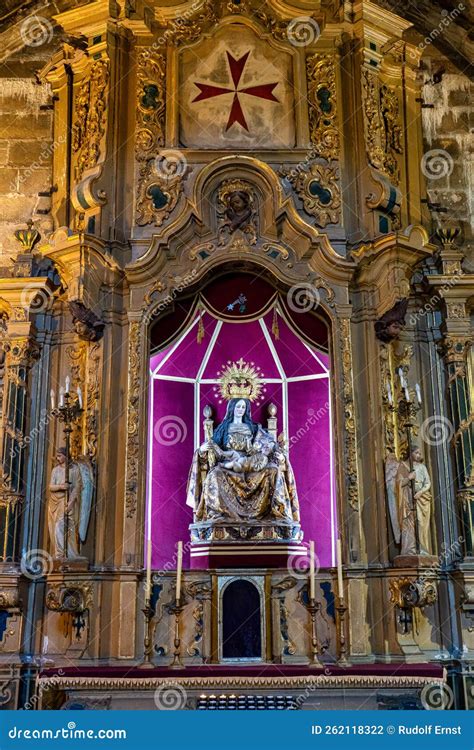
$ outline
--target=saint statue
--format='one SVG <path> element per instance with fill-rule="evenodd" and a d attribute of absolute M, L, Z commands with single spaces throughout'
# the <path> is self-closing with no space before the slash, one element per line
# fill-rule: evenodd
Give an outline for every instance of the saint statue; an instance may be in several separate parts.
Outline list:
<path fill-rule="evenodd" d="M 82 457 L 72 462 L 68 467 L 69 481 L 66 483 L 66 452 L 65 448 L 59 448 L 56 454 L 57 465 L 52 470 L 49 487 L 48 522 L 53 558 L 58 559 L 69 559 L 80 558 L 79 549 L 79 542 L 85 542 L 90 517 L 93 489 L 93 473 L 90 461 L 86 458 Z M 66 527 L 67 529 L 67 544 L 66 541 Z"/>
<path fill-rule="evenodd" d="M 293 472 L 288 458 L 276 440 L 263 427 L 252 420 L 250 399 L 236 397 L 229 400 L 225 417 L 213 432 L 212 437 L 205 441 L 195 453 L 189 477 L 187 503 L 194 508 L 195 521 L 249 521 L 266 519 L 299 522 L 299 505 Z"/>
<path fill-rule="evenodd" d="M 386 465 L 386 483 L 390 515 L 395 542 L 400 545 L 400 556 L 431 555 L 430 524 L 432 499 L 431 494 L 431 480 L 420 450 L 418 446 L 412 446 L 411 458 L 400 462 L 392 455 L 387 458 Z M 417 551 L 417 536 L 419 549 Z"/>

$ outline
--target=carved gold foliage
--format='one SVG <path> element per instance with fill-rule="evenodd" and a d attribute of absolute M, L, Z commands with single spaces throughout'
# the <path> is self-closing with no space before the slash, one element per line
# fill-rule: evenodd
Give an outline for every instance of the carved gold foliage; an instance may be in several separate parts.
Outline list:
<path fill-rule="evenodd" d="M 340 139 L 337 124 L 337 98 L 335 61 L 334 56 L 315 54 L 308 57 L 306 63 L 308 86 L 308 95 L 310 134 L 311 143 L 314 147 L 317 155 L 328 160 L 334 160 L 339 158 Z"/>
<path fill-rule="evenodd" d="M 141 347 L 140 322 L 132 321 L 129 328 L 128 402 L 127 413 L 127 454 L 126 465 L 127 477 L 125 499 L 127 517 L 131 518 L 136 514 L 137 500 L 139 456 L 139 416 L 140 394 L 140 369 Z"/>
<path fill-rule="evenodd" d="M 359 510 L 358 490 L 357 449 L 355 414 L 352 374 L 353 370 L 352 355 L 350 322 L 349 318 L 341 318 L 339 322 L 340 334 L 340 341 L 342 349 L 342 363 L 344 410 L 345 442 L 346 472 L 348 484 L 348 498 L 350 506 L 355 510 Z"/>
<path fill-rule="evenodd" d="M 365 140 L 368 159 L 371 165 L 387 175 L 395 186 L 400 183 L 400 173 L 397 156 L 403 152 L 398 98 L 394 89 L 386 84 L 381 84 L 378 75 L 374 72 L 364 69 L 362 77 L 362 90 Z"/>
<path fill-rule="evenodd" d="M 340 222 L 341 214 L 341 193 L 339 185 L 339 172 L 337 167 L 330 167 L 314 163 L 309 168 L 302 171 L 292 170 L 285 176 L 292 183 L 295 190 L 302 200 L 305 211 L 310 215 L 315 217 L 315 223 L 323 228 L 330 223 L 336 224 Z"/>
<path fill-rule="evenodd" d="M 100 365 L 102 348 L 100 342 L 89 342 L 79 339 L 77 343 L 66 348 L 66 352 L 70 365 L 72 384 L 74 393 L 80 386 L 84 400 L 84 410 L 80 418 L 73 423 L 71 437 L 71 454 L 74 459 L 81 455 L 86 455 L 94 462 L 97 453 L 98 419 L 100 395 L 100 375 L 101 369 Z"/>
<path fill-rule="evenodd" d="M 102 347 L 101 343 L 97 342 L 93 344 L 89 344 L 87 362 L 87 374 L 85 416 L 85 454 L 93 461 L 95 461 L 97 454 L 98 431 L 99 427 L 98 423 L 98 419 L 100 403 L 100 382 Z"/>
<path fill-rule="evenodd" d="M 139 53 L 137 61 L 137 98 L 135 152 L 138 161 L 143 161 L 151 156 L 155 156 L 158 149 L 164 145 L 165 131 L 165 92 L 166 70 L 165 57 L 152 47 Z"/>
<path fill-rule="evenodd" d="M 80 340 L 76 345 L 67 346 L 66 352 L 69 362 L 73 391 L 75 393 L 79 386 L 84 393 L 84 386 L 86 379 L 87 343 Z M 83 444 L 84 428 L 84 422 L 85 416 L 83 411 L 81 416 L 72 423 L 72 431 L 70 436 L 71 456 L 75 459 L 84 452 Z"/>
<path fill-rule="evenodd" d="M 104 59 L 99 59 L 93 63 L 87 76 L 81 84 L 75 97 L 74 114 L 74 123 L 72 129 L 72 151 L 76 158 L 75 173 L 75 178 L 78 182 L 85 171 L 94 167 L 99 160 L 101 143 L 105 132 L 107 99 L 107 89 L 109 73 L 109 62 Z"/>
<path fill-rule="evenodd" d="M 159 171 L 155 167 L 155 160 L 151 159 L 139 167 L 136 208 L 136 222 L 140 227 L 152 223 L 159 227 L 176 206 L 183 191 L 185 177 L 190 170 L 186 165 L 175 172 L 171 171 L 167 165 Z"/>
<path fill-rule="evenodd" d="M 202 33 L 218 21 L 218 14 L 217 12 L 219 4 L 216 0 L 206 0 L 196 13 L 183 12 L 178 21 L 172 19 L 164 25 L 164 29 L 161 35 L 164 41 L 177 46 L 183 43 L 188 43 L 198 40 Z M 195 8 L 197 4 L 193 3 L 192 7 Z"/>

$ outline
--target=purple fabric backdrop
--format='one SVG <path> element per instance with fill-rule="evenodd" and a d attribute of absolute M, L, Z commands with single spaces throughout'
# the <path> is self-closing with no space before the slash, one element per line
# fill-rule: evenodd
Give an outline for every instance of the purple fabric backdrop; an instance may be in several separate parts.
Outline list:
<path fill-rule="evenodd" d="M 195 445 L 203 440 L 202 427 L 202 409 L 208 402 L 213 406 L 216 425 L 225 414 L 226 402 L 220 403 L 213 383 L 201 383 L 196 391 L 194 383 L 205 356 L 210 357 L 200 377 L 206 379 L 216 379 L 218 370 L 229 361 L 240 359 L 259 365 L 265 378 L 280 378 L 280 372 L 274 357 L 273 346 L 287 378 L 318 375 L 318 379 L 288 382 L 288 434 L 291 460 L 299 493 L 302 523 L 306 541 L 314 539 L 321 567 L 333 566 L 334 511 L 332 487 L 330 431 L 329 382 L 325 369 L 330 362 L 327 355 L 316 352 L 319 362 L 280 317 L 279 322 L 279 340 L 270 334 L 270 346 L 258 321 L 237 324 L 224 322 L 211 352 L 209 348 L 217 322 L 207 312 L 203 317 L 205 336 L 201 344 L 197 343 L 197 325 L 192 326 L 168 359 L 163 362 L 169 349 L 151 358 L 150 369 L 155 372 L 152 387 L 153 392 L 150 428 L 152 447 L 149 471 L 147 503 L 151 498 L 152 522 L 152 565 L 155 570 L 176 567 L 175 552 L 177 540 L 185 542 L 185 566 L 189 566 L 189 525 L 192 521 L 192 510 L 186 504 L 186 484 Z M 267 383 L 262 403 L 253 407 L 252 414 L 254 420 L 266 426 L 266 410 L 269 403 L 274 402 L 278 408 L 278 432 L 283 430 L 283 387 L 281 383 Z M 265 316 L 267 330 L 271 332 L 272 314 Z M 194 382 L 161 379 L 162 376 L 189 379 Z M 195 409 L 199 409 L 199 419 L 195 420 Z M 200 433 L 195 434 L 197 423 Z"/>

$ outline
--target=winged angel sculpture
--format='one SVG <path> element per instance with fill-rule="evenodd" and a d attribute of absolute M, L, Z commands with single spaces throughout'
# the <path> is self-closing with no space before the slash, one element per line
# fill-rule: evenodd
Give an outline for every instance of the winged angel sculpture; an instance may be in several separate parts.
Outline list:
<path fill-rule="evenodd" d="M 60 448 L 57 452 L 56 457 L 57 464 L 52 471 L 49 488 L 48 524 L 52 548 L 53 557 L 57 559 L 67 558 L 72 559 L 80 557 L 79 546 L 85 542 L 90 518 L 94 484 L 93 469 L 90 460 L 84 456 L 78 457 L 69 467 L 69 484 L 66 483 L 66 452 L 64 448 Z"/>

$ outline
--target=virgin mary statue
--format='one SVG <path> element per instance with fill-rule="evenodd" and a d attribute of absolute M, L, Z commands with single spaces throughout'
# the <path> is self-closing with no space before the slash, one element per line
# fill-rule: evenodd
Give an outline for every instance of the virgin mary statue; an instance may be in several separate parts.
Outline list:
<path fill-rule="evenodd" d="M 228 404 L 225 417 L 212 434 L 195 453 L 189 476 L 187 492 L 187 504 L 193 506 L 195 522 L 212 521 L 232 521 L 275 520 L 299 522 L 299 505 L 293 472 L 287 456 L 269 432 L 252 420 L 250 400 L 246 398 L 232 398 Z"/>

